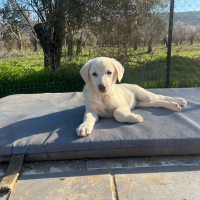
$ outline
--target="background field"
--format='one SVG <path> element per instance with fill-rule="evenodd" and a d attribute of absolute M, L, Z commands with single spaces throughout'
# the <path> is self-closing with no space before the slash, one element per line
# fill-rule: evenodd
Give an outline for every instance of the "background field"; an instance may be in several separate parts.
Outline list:
<path fill-rule="evenodd" d="M 91 49 L 84 47 L 81 55 L 74 57 L 74 59 L 66 64 L 64 61 L 64 51 L 62 58 L 62 66 L 58 69 L 54 71 L 49 68 L 48 70 L 44 69 L 43 58 L 43 53 L 41 50 L 36 52 L 28 50 L 19 52 L 20 51 L 13 52 L 11 58 L 5 58 L 0 60 L 0 96 L 2 97 L 6 95 L 17 93 L 65 92 L 81 91 L 84 85 L 84 82 L 80 76 L 79 71 L 83 64 L 89 60 L 89 59 L 97 57 L 100 50 L 102 51 L 102 47 L 97 47 L 93 48 L 92 57 L 91 54 Z M 128 83 L 137 84 L 145 88 L 160 88 L 165 87 L 166 61 L 166 54 L 167 48 L 163 45 L 155 45 L 151 53 L 148 53 L 145 47 L 135 51 L 133 49 L 129 49 L 129 58 L 128 65 L 124 64 L 125 73 L 121 83 Z M 192 45 L 188 44 L 179 45 L 179 46 L 172 45 L 171 69 L 170 78 L 170 87 L 200 87 L 200 43 L 196 43 Z M 115 57 L 115 52 L 113 51 Z"/>
<path fill-rule="evenodd" d="M 79 0 L 51 0 L 47 2 L 40 0 L 36 1 L 6 0 L 0 4 L 0 98 L 9 95 L 21 93 L 71 92 L 78 91 L 82 91 L 84 84 L 79 72 L 82 66 L 90 59 L 101 56 L 111 57 L 116 59 L 121 62 L 125 70 L 122 83 L 137 84 L 144 88 L 185 87 L 200 87 L 200 1 L 170 0 L 111 0 L 107 1 Z M 167 69 L 170 67 L 170 72 L 168 77 Z M 171 13 L 175 14 L 173 20 Z M 171 54 L 166 52 L 171 49 Z"/>

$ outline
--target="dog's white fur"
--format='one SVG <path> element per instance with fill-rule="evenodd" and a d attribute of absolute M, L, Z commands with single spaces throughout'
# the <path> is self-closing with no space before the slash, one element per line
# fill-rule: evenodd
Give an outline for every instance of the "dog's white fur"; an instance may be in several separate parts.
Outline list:
<path fill-rule="evenodd" d="M 152 93 L 136 85 L 126 84 L 115 84 L 117 78 L 120 83 L 123 76 L 124 69 L 120 63 L 116 60 L 112 58 L 103 57 L 99 57 L 89 61 L 84 65 L 80 71 L 80 73 L 86 84 L 83 90 L 86 102 L 86 109 L 84 117 L 83 122 L 76 130 L 78 136 L 85 136 L 90 135 L 92 131 L 95 123 L 98 121 L 99 117 L 114 117 L 119 122 L 125 123 L 129 123 L 142 122 L 143 118 L 139 115 L 132 113 L 131 110 L 135 107 L 161 107 L 170 109 L 174 111 L 181 111 L 181 106 L 186 106 L 187 102 L 181 98 L 174 98 L 166 96 L 158 95 Z"/>

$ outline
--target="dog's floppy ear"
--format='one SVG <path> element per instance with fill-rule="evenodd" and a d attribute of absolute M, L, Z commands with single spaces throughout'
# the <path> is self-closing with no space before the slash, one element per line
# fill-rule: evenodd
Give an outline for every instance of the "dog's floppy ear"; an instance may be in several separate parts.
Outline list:
<path fill-rule="evenodd" d="M 88 84 L 89 78 L 89 70 L 92 64 L 93 59 L 92 61 L 92 59 L 90 60 L 81 68 L 80 73 L 82 77 L 86 84 L 87 82 Z"/>
<path fill-rule="evenodd" d="M 122 67 L 121 63 L 116 60 L 112 58 L 111 57 L 111 61 L 115 68 L 117 72 L 117 78 L 120 83 L 121 81 L 121 80 L 123 76 L 124 72 L 124 68 Z"/>

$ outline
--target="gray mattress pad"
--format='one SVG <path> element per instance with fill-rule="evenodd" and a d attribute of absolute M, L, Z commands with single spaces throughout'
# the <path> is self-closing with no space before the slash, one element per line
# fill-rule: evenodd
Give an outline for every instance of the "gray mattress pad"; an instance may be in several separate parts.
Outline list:
<path fill-rule="evenodd" d="M 113 118 L 101 118 L 95 125 L 92 134 L 86 137 L 81 138 L 76 136 L 76 129 L 82 122 L 85 109 L 85 101 L 82 92 L 68 93 L 23 94 L 13 95 L 0 99 L 0 155 L 2 158 L 16 154 L 26 154 L 25 159 L 30 160 L 47 160 L 70 159 L 98 158 L 107 157 L 146 156 L 169 155 L 200 154 L 200 88 L 178 88 L 174 89 L 150 89 L 149 91 L 159 94 L 168 96 L 185 98 L 189 104 L 178 113 L 164 108 L 137 108 L 132 111 L 142 116 L 144 120 L 143 123 L 127 124 L 119 123 Z"/>

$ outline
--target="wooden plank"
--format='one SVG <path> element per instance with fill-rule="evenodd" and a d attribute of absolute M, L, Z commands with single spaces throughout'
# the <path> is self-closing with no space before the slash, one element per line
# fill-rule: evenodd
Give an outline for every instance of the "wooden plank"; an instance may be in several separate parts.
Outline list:
<path fill-rule="evenodd" d="M 0 183 L 0 193 L 4 192 L 8 192 L 14 187 L 19 175 L 20 170 L 23 162 L 24 156 L 24 154 L 19 154 L 21 155 L 12 155 L 9 166 L 6 173 L 5 174 L 1 182 Z"/>

